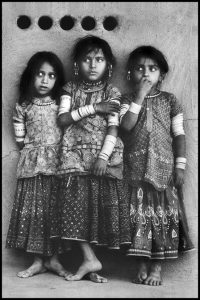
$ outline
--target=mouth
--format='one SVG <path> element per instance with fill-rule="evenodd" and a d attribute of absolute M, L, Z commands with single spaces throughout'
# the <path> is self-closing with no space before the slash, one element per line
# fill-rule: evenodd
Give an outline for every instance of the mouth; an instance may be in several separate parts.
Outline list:
<path fill-rule="evenodd" d="M 40 86 L 40 89 L 43 90 L 47 90 L 49 88 L 45 86 Z"/>

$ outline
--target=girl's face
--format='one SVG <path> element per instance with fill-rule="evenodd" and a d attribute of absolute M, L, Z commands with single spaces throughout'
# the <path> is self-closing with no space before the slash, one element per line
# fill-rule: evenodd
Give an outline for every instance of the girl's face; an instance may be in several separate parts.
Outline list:
<path fill-rule="evenodd" d="M 131 73 L 132 81 L 133 79 L 134 83 L 139 83 L 142 78 L 146 78 L 148 80 L 152 83 L 152 90 L 155 89 L 159 81 L 162 77 L 161 72 L 159 67 L 155 61 L 149 58 L 143 57 L 142 57 L 133 65 Z"/>
<path fill-rule="evenodd" d="M 91 81 L 93 82 L 101 80 L 105 73 L 107 68 L 107 62 L 102 50 L 100 48 L 99 50 L 90 52 L 81 60 L 79 65 L 81 74 L 84 80 Z"/>
<path fill-rule="evenodd" d="M 37 74 L 35 75 L 34 80 L 34 87 L 37 95 L 38 94 L 40 96 L 45 96 L 49 94 L 53 88 L 55 84 L 56 80 L 56 75 L 54 71 L 54 68 L 47 62 L 46 62 L 42 64 Z"/>

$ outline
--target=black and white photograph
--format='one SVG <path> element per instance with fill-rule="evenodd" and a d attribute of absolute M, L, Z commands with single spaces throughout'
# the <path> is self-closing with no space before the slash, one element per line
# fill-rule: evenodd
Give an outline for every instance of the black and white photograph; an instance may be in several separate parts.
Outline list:
<path fill-rule="evenodd" d="M 2 2 L 2 298 L 198 298 L 198 2 Z"/>

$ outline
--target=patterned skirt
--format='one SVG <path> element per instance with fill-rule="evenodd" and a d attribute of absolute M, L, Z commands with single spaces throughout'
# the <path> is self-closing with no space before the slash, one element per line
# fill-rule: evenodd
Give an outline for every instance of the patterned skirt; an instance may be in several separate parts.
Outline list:
<path fill-rule="evenodd" d="M 16 191 L 7 237 L 6 244 L 6 248 L 18 248 L 30 252 L 47 256 L 51 256 L 55 251 L 54 247 L 50 238 L 50 218 L 49 214 L 50 210 L 49 206 L 52 188 L 55 184 L 56 178 L 53 176 L 39 175 L 34 177 L 18 179 Z"/>
<path fill-rule="evenodd" d="M 151 184 L 142 182 L 140 185 L 134 186 L 129 186 L 130 211 L 132 238 L 132 243 L 131 248 L 127 251 L 127 255 L 144 256 L 153 259 L 178 258 L 178 251 L 187 251 L 194 248 L 188 233 L 188 228 L 183 201 L 182 189 L 177 190 L 171 182 L 167 189 L 161 192 L 156 190 Z"/>
<path fill-rule="evenodd" d="M 52 225 L 51 228 L 51 234 L 52 238 L 59 238 L 67 240 L 86 241 L 98 245 L 104 245 L 111 249 L 119 249 L 121 245 L 130 244 L 131 240 L 130 233 L 130 223 L 128 198 L 123 189 L 123 182 L 120 180 L 107 177 L 98 177 L 91 175 L 78 176 L 70 174 L 72 175 L 64 175 L 60 180 L 52 193 L 51 214 Z"/>

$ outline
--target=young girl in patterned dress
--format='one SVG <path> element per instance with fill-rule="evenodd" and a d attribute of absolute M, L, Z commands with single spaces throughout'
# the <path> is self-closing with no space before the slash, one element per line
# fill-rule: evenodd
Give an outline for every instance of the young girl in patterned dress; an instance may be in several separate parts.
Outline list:
<path fill-rule="evenodd" d="M 132 227 L 132 243 L 131 247 L 128 251 L 128 255 L 132 255 L 141 257 L 141 264 L 135 282 L 153 285 L 161 285 L 161 265 L 159 261 L 165 259 L 178 257 L 178 251 L 186 251 L 192 249 L 193 246 L 188 235 L 188 227 L 184 211 L 182 192 L 182 185 L 184 181 L 184 172 L 186 164 L 185 134 L 183 126 L 183 112 L 181 106 L 175 96 L 171 93 L 165 92 L 160 90 L 160 85 L 165 76 L 168 71 L 168 64 L 163 54 L 158 50 L 151 46 L 141 46 L 133 51 L 130 55 L 127 63 L 128 77 L 131 83 L 133 89 L 132 93 L 123 97 L 120 115 L 121 126 L 126 132 L 124 141 L 125 145 L 124 155 L 125 173 L 125 178 L 129 185 L 130 208 L 130 212 Z M 149 271 L 147 267 L 147 262 L 145 258 L 151 258 L 151 264 Z"/>
<path fill-rule="evenodd" d="M 20 94 L 18 103 L 16 105 L 13 117 L 16 141 L 20 149 L 20 158 L 17 169 L 17 186 L 6 243 L 6 248 L 12 248 L 21 249 L 34 255 L 34 263 L 27 269 L 16 274 L 22 278 L 30 277 L 36 274 L 44 272 L 48 269 L 55 272 L 61 276 L 68 274 L 59 262 L 56 252 L 57 250 L 50 239 L 50 230 L 49 207 L 52 188 L 55 183 L 55 175 L 58 159 L 58 151 L 62 136 L 62 132 L 57 124 L 58 102 L 59 99 L 58 94 L 60 89 L 64 83 L 64 74 L 62 65 L 60 60 L 53 52 L 38 52 L 31 57 L 21 77 L 19 89 Z"/>
<path fill-rule="evenodd" d="M 98 276 L 95 272 L 101 269 L 102 265 L 95 255 L 90 244 L 104 245 L 111 249 L 119 249 L 123 245 L 130 243 L 129 209 L 128 200 L 125 196 L 122 185 L 123 157 L 123 144 L 118 135 L 119 118 L 118 114 L 121 94 L 117 88 L 108 83 L 115 61 L 110 47 L 106 41 L 94 36 L 87 36 L 77 42 L 73 52 L 73 58 L 76 80 L 64 85 L 59 110 L 59 124 L 64 128 L 64 132 L 60 156 L 60 164 L 58 168 L 58 174 L 60 178 L 60 186 L 56 186 L 52 204 L 52 238 L 59 238 L 78 242 L 83 252 L 84 260 L 76 274 L 64 277 L 68 280 L 79 280 L 88 273 Z M 90 277 L 91 280 L 98 282 L 106 282 L 103 277 Z M 57 214 L 56 207 L 60 207 Z"/>

